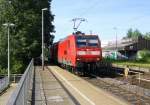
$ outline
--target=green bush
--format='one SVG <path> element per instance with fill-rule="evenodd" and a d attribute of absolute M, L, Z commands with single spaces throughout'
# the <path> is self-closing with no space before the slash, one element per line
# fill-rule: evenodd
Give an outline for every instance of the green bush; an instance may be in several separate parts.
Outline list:
<path fill-rule="evenodd" d="M 15 57 L 11 57 L 10 70 L 11 74 L 20 74 L 24 73 L 25 70 L 27 65 L 28 65 L 28 63 L 26 64 L 20 59 L 16 59 Z"/>
<path fill-rule="evenodd" d="M 140 61 L 146 62 L 150 62 L 150 51 L 148 50 L 140 50 L 139 52 L 138 50 L 137 56 L 137 60 Z"/>
<path fill-rule="evenodd" d="M 5 74 L 7 74 L 7 69 L 5 69 L 0 66 L 0 75 Z"/>

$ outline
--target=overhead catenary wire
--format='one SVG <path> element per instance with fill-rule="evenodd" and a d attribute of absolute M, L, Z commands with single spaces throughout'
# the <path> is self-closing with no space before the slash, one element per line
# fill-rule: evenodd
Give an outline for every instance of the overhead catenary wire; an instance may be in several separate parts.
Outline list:
<path fill-rule="evenodd" d="M 96 0 L 95 2 L 86 9 L 81 13 L 80 12 L 79 17 L 84 17 L 84 15 L 91 13 L 89 11 L 94 9 L 94 8 L 98 7 L 99 4 L 103 2 L 101 1 L 105 1 L 103 0 L 99 1 L 101 0 Z M 144 18 L 146 16 L 144 15 L 139 15 L 141 16 L 137 16 L 131 19 L 127 20 L 128 23 L 131 23 L 139 20 L 140 19 Z"/>
<path fill-rule="evenodd" d="M 86 21 L 87 23 L 87 19 L 83 18 L 74 18 L 73 20 L 72 18 L 73 24 L 73 28 L 75 32 L 76 32 L 81 24 L 81 23 Z M 93 4 L 83 11 L 78 17 L 82 17 L 87 13 L 89 12 L 89 8 L 91 11 L 91 7 L 93 10 L 94 7 L 98 7 L 95 5 L 99 4 L 99 0 L 96 0 Z M 105 0 L 103 0 L 103 1 L 104 1 Z M 78 24 L 77 25 L 77 23 L 78 23 Z"/>
<path fill-rule="evenodd" d="M 92 6 L 91 4 L 88 8 L 84 9 L 84 11 L 78 15 L 80 16 L 78 17 L 82 17 L 86 14 L 90 12 L 88 11 L 91 10 L 95 8 L 100 4 L 100 0 L 98 0 L 96 0 L 93 4 L 92 2 Z M 105 1 L 103 0 L 101 0 L 101 1 Z"/>
<path fill-rule="evenodd" d="M 83 9 L 81 7 L 81 11 L 78 16 L 79 17 L 84 17 L 88 18 L 86 16 L 89 14 L 93 13 L 92 10 L 99 7 L 100 5 L 98 4 L 101 4 L 102 5 L 104 0 L 97 0 L 93 1 L 93 4 L 91 1 L 90 4 L 86 5 L 87 8 Z M 136 29 L 135 25 L 136 27 L 135 22 L 145 17 L 145 15 L 142 15 L 142 14 L 138 16 L 134 16 L 133 18 L 130 18 L 124 21 L 127 21 L 124 23 L 128 23 L 126 25 L 122 24 L 121 25 L 121 21 L 119 24 L 115 24 L 113 25 L 119 27 L 119 29 L 123 31 L 127 31 L 129 29 L 127 27 L 131 28 L 129 27 L 135 27 Z M 138 22 L 137 24 L 139 24 Z"/>

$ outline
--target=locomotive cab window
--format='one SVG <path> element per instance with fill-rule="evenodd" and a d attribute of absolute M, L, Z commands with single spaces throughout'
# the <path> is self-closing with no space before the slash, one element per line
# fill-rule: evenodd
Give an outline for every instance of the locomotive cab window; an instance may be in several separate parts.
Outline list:
<path fill-rule="evenodd" d="M 86 39 L 78 39 L 77 42 L 77 46 L 80 47 L 86 47 Z"/>
<path fill-rule="evenodd" d="M 98 39 L 92 39 L 91 41 L 91 38 L 88 42 L 88 46 L 93 47 L 98 47 Z"/>
<path fill-rule="evenodd" d="M 99 45 L 98 37 L 96 36 L 77 36 L 76 41 L 77 47 L 98 47 Z"/>

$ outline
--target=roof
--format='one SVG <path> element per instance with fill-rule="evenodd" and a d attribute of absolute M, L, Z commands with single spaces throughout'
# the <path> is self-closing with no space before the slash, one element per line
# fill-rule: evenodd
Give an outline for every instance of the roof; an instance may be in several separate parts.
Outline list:
<path fill-rule="evenodd" d="M 124 50 L 125 48 L 126 47 L 132 45 L 138 41 L 134 39 L 129 38 L 131 39 L 123 39 L 119 41 L 116 42 L 118 43 L 114 42 L 108 43 L 109 44 L 102 49 L 106 50 L 117 50 L 115 49 L 120 50 Z"/>

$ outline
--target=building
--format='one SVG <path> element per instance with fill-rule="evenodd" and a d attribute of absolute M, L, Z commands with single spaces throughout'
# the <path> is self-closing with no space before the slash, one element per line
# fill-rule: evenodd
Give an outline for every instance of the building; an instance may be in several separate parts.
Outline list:
<path fill-rule="evenodd" d="M 142 37 L 137 37 L 139 38 L 126 38 L 119 41 L 107 43 L 109 44 L 103 48 L 103 51 L 106 52 L 110 52 L 114 51 L 119 52 L 123 55 L 129 58 L 129 59 L 133 59 L 135 58 L 138 51 L 141 50 L 145 49 L 150 50 L 150 40 L 148 40 Z"/>

